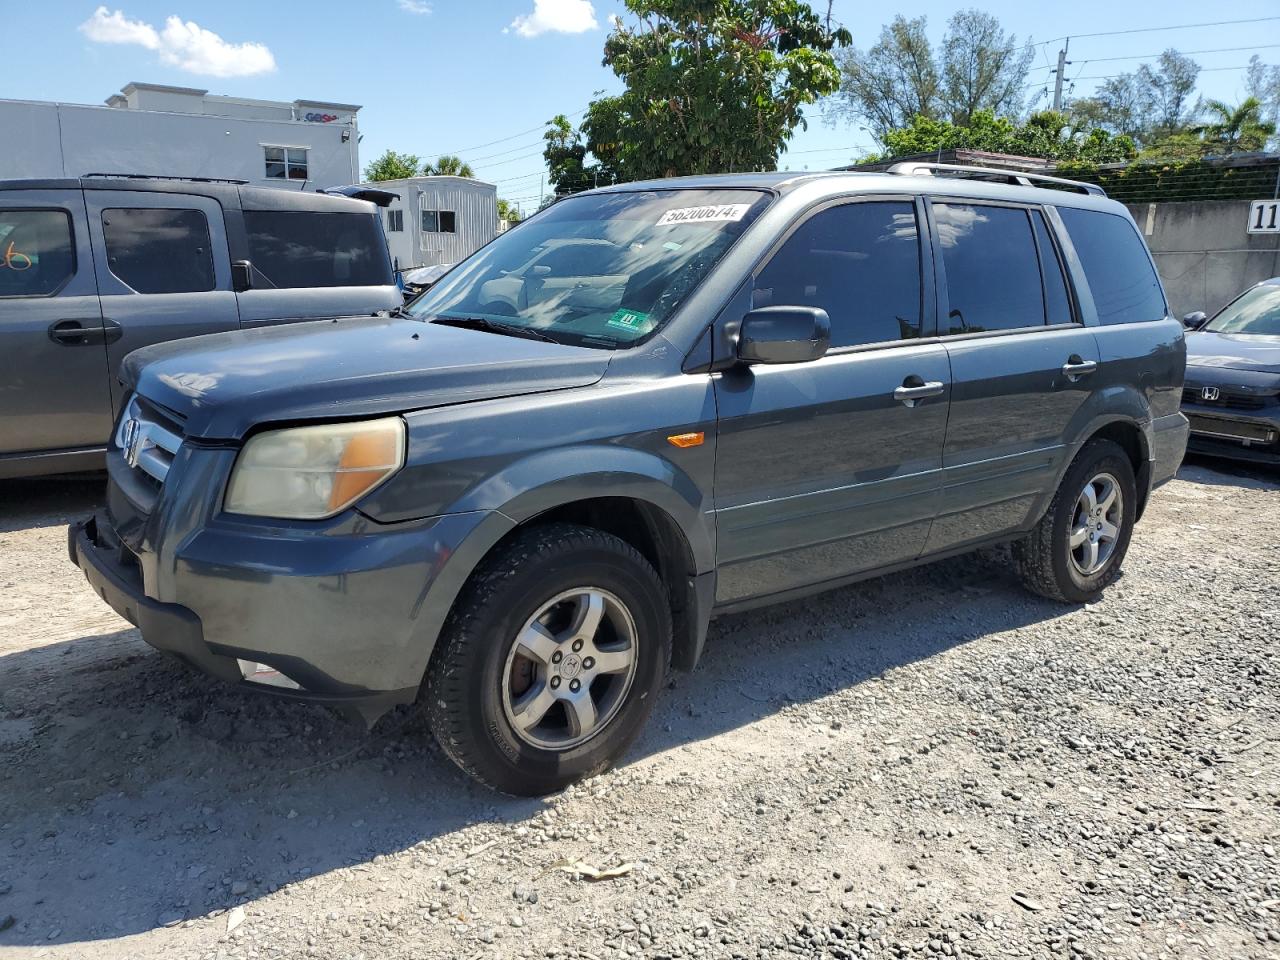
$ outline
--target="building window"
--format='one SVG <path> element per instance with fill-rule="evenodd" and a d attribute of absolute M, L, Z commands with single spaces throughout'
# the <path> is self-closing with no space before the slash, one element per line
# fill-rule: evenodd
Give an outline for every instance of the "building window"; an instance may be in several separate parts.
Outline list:
<path fill-rule="evenodd" d="M 422 210 L 422 231 L 429 233 L 456 233 L 456 215 L 455 211 L 439 210 Z"/>
<path fill-rule="evenodd" d="M 308 179 L 308 149 L 278 146 L 265 146 L 264 150 L 265 160 L 265 178 L 270 179 L 287 179 L 304 181 Z"/>
<path fill-rule="evenodd" d="M 388 232 L 403 232 L 403 211 L 399 209 L 387 209 L 387 228 Z"/>

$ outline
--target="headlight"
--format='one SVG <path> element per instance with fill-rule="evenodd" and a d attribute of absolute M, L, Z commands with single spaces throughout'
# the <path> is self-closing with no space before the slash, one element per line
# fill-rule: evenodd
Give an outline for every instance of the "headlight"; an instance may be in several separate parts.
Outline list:
<path fill-rule="evenodd" d="M 378 420 L 291 428 L 261 433 L 251 438 L 242 449 L 233 469 L 224 507 L 228 512 L 287 519 L 322 519 L 338 513 L 384 482 L 404 464 L 405 424 L 398 416 Z"/>

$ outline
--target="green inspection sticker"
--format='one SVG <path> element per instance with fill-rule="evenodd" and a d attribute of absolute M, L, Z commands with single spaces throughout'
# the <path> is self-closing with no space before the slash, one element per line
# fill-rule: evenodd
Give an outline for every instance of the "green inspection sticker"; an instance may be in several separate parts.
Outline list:
<path fill-rule="evenodd" d="M 611 327 L 633 331 L 639 331 L 643 329 L 649 320 L 649 314 L 635 310 L 620 309 L 611 316 L 606 325 Z"/>

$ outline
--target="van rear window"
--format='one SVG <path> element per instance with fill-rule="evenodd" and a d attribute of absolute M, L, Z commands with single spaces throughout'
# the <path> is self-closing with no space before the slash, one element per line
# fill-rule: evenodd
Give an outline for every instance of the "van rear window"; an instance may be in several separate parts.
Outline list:
<path fill-rule="evenodd" d="M 277 288 L 364 286 L 391 285 L 393 281 L 386 245 L 378 219 L 370 215 L 355 213 L 319 213 L 292 211 L 246 211 L 244 215 L 251 261 L 258 275 Z"/>
<path fill-rule="evenodd" d="M 1142 240 L 1132 223 L 1124 217 L 1097 211 L 1064 207 L 1058 207 L 1060 214 L 1083 267 L 1101 324 L 1112 325 L 1157 320 L 1167 315 L 1167 306 L 1154 268 Z"/>

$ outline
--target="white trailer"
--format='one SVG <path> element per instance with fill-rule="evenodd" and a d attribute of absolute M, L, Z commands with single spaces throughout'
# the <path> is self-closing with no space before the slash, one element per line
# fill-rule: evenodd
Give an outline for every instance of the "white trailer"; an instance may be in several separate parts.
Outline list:
<path fill-rule="evenodd" d="M 492 240 L 498 232 L 497 194 L 495 185 L 474 179 L 452 176 L 429 176 L 369 183 L 360 185 L 391 192 L 398 197 L 383 212 L 384 224 L 391 254 L 397 270 L 406 270 L 421 266 L 450 265 L 459 262 Z"/>

